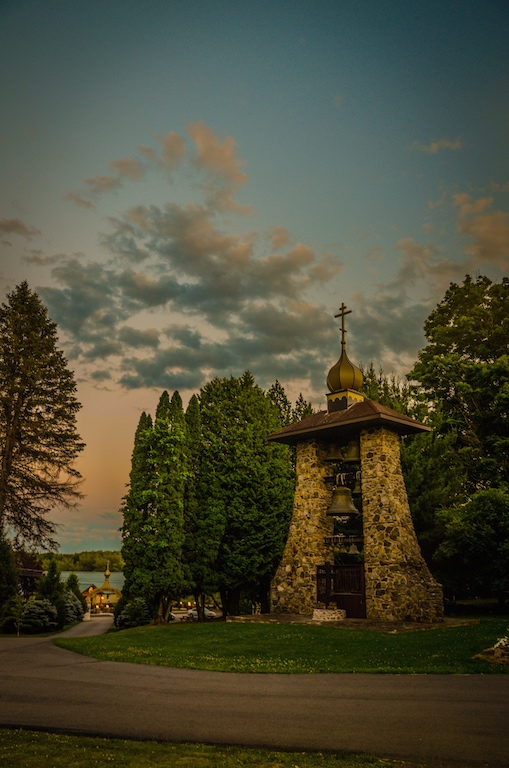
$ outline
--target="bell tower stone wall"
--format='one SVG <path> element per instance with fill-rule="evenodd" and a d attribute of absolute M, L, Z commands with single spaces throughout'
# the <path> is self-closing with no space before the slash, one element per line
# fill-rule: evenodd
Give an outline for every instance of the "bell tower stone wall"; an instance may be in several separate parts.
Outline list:
<path fill-rule="evenodd" d="M 316 580 L 317 566 L 329 562 L 334 562 L 332 548 L 324 544 L 324 537 L 333 535 L 333 519 L 326 516 L 332 493 L 327 487 L 324 480 L 331 468 L 325 461 L 326 447 L 315 439 L 296 443 L 296 484 L 293 513 L 287 541 L 281 561 L 271 585 L 271 613 L 312 614 L 316 604 L 317 585 Z"/>
<path fill-rule="evenodd" d="M 421 554 L 410 512 L 400 461 L 400 438 L 395 432 L 384 428 L 374 428 L 360 431 L 365 578 L 367 619 L 433 622 L 443 620 L 443 603 L 442 588 L 433 578 Z"/>

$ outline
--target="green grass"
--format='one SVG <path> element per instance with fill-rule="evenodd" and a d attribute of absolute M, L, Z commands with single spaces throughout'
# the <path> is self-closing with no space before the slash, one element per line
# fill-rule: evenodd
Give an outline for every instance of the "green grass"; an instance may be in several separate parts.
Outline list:
<path fill-rule="evenodd" d="M 403 768 L 427 768 L 419 761 L 394 761 L 363 755 L 291 752 L 281 752 L 263 749 L 201 745 L 197 744 L 180 744 L 65 735 L 21 730 L 0 729 L 0 765 L 21 768 L 95 768 L 107 766 L 114 768 L 240 768 L 244 766 L 248 768 Z M 441 768 L 442 762 L 433 762 L 434 768 Z M 462 768 L 461 763 L 455 763 L 455 768 Z"/>
<path fill-rule="evenodd" d="M 63 638 L 54 641 L 58 646 L 103 660 L 218 671 L 273 673 L 356 673 L 439 674 L 508 673 L 509 669 L 473 660 L 472 656 L 490 646 L 507 631 L 507 618 L 482 619 L 477 625 L 406 632 L 397 634 L 359 629 L 303 625 L 222 623 L 198 624 L 179 623 L 161 627 L 144 627 L 93 637 L 71 639 Z"/>

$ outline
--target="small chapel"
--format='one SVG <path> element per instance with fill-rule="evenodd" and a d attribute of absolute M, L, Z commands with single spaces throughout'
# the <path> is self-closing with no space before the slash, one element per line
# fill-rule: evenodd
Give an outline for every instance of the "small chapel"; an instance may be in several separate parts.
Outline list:
<path fill-rule="evenodd" d="M 345 317 L 352 312 L 343 303 L 336 318 L 341 318 L 341 353 L 338 361 L 330 368 L 327 378 L 327 408 L 270 435 L 267 439 L 295 446 L 296 452 L 296 485 L 293 510 L 288 537 L 281 561 L 271 585 L 271 612 L 277 614 L 312 614 L 318 609 L 336 609 L 342 616 L 383 621 L 437 622 L 443 620 L 443 598 L 441 585 L 436 582 L 422 556 L 412 521 L 400 460 L 401 437 L 431 430 L 427 426 L 407 416 L 366 398 L 360 391 L 363 379 L 361 370 L 349 360 L 346 350 Z"/>

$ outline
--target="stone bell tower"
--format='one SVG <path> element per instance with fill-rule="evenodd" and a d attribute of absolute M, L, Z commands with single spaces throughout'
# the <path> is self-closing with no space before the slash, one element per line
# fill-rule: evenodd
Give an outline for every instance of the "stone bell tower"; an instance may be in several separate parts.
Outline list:
<path fill-rule="evenodd" d="M 421 554 L 412 521 L 400 461 L 400 436 L 431 430 L 427 426 L 364 397 L 361 392 L 362 372 L 347 357 L 345 339 L 345 316 L 351 312 L 343 303 L 337 317 L 341 317 L 341 357 L 328 373 L 327 409 L 269 435 L 268 439 L 293 445 L 296 449 L 296 486 L 293 512 L 288 538 L 281 561 L 271 586 L 271 611 L 277 613 L 312 614 L 317 602 L 322 577 L 328 579 L 327 597 L 339 607 L 345 607 L 348 616 L 352 604 L 348 588 L 361 592 L 354 615 L 376 620 L 434 622 L 443 619 L 442 588 L 433 578 Z M 360 528 L 361 562 L 347 574 L 344 567 L 335 565 L 335 547 L 345 538 L 334 533 L 345 519 L 331 502 L 346 473 L 336 475 L 335 491 L 331 491 L 334 469 L 348 461 L 351 449 L 357 462 L 357 509 L 350 504 L 354 517 L 359 510 Z M 346 574 L 350 580 L 355 569 L 358 587 L 338 586 Z"/>

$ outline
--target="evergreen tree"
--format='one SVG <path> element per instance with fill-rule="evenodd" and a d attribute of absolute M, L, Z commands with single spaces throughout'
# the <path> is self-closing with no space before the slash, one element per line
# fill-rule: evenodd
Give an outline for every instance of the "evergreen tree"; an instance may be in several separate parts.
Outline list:
<path fill-rule="evenodd" d="M 5 604 L 18 593 L 18 578 L 14 553 L 9 542 L 0 535 L 0 612 Z"/>
<path fill-rule="evenodd" d="M 291 423 L 297 422 L 309 416 L 313 415 L 313 408 L 311 404 L 304 399 L 301 392 L 298 397 L 294 407 L 292 413 Z"/>
<path fill-rule="evenodd" d="M 10 529 L 18 540 L 49 548 L 56 547 L 53 537 L 56 527 L 45 517 L 48 511 L 58 506 L 71 507 L 79 497 L 77 487 L 80 476 L 72 464 L 84 446 L 76 432 L 76 415 L 80 407 L 75 396 L 76 388 L 73 375 L 62 352 L 57 349 L 56 325 L 50 320 L 36 293 L 29 290 L 27 283 L 23 282 L 7 297 L 9 301 L 0 308 L 0 533 Z"/>
<path fill-rule="evenodd" d="M 43 601 L 46 600 L 56 608 L 58 625 L 60 628 L 64 626 L 66 620 L 65 605 L 65 588 L 61 578 L 56 560 L 52 559 L 49 564 L 47 572 L 38 580 L 36 598 Z"/>
<path fill-rule="evenodd" d="M 193 395 L 189 402 L 186 414 L 187 438 L 188 474 L 186 482 L 184 509 L 184 526 L 185 536 L 183 548 L 183 557 L 189 589 L 194 595 L 200 621 L 204 620 L 205 595 L 218 591 L 218 583 L 215 565 L 224 525 L 223 515 L 217 515 L 217 505 L 209 504 L 209 482 L 202 470 L 202 431 L 200 405 L 197 395 Z"/>
<path fill-rule="evenodd" d="M 201 500 L 205 517 L 213 520 L 216 535 L 222 530 L 215 567 L 225 613 L 238 613 L 241 596 L 246 596 L 253 602 L 260 602 L 263 611 L 268 611 L 268 591 L 271 579 L 279 562 L 286 539 L 291 512 L 294 486 L 293 473 L 286 445 L 267 442 L 266 436 L 280 427 L 278 411 L 270 399 L 255 383 L 251 374 L 247 371 L 241 378 L 215 379 L 203 387 L 200 394 L 203 442 L 201 473 L 207 488 L 207 496 Z"/>
<path fill-rule="evenodd" d="M 143 428 L 141 421 L 136 434 L 131 475 L 131 488 L 124 501 L 123 545 L 122 550 L 128 597 L 144 597 L 156 609 L 159 620 L 166 620 L 170 611 L 172 600 L 179 598 L 184 582 L 182 562 L 184 485 L 186 476 L 186 437 L 185 418 L 179 393 L 175 392 L 170 402 L 168 393 L 164 392 L 160 399 L 153 427 L 149 429 Z"/>
<path fill-rule="evenodd" d="M 136 595 L 132 593 L 131 584 L 135 577 L 135 570 L 138 563 L 143 563 L 145 551 L 143 539 L 143 522 L 149 511 L 149 501 L 147 493 L 148 484 L 151 471 L 150 452 L 153 428 L 151 416 L 143 412 L 141 416 L 135 433 L 128 493 L 124 498 L 121 510 L 123 515 L 122 538 L 123 543 L 121 551 L 124 562 L 124 581 L 123 595 L 127 597 Z"/>
<path fill-rule="evenodd" d="M 277 379 L 267 392 L 268 397 L 277 408 L 281 427 L 284 427 L 292 423 L 292 405 L 283 387 Z"/>

